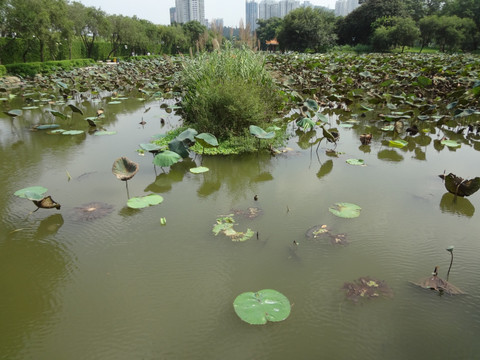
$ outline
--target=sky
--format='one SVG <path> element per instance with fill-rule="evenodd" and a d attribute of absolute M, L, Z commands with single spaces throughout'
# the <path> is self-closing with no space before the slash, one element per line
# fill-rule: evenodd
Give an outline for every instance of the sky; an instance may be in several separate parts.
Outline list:
<path fill-rule="evenodd" d="M 75 0 L 89 7 L 99 8 L 109 15 L 123 15 L 131 17 L 136 16 L 141 19 L 148 20 L 155 24 L 170 25 L 169 10 L 171 7 L 175 7 L 175 0 L 84 0 Z M 224 26 L 230 26 L 234 27 L 238 26 L 241 18 L 245 23 L 245 0 L 204 0 L 205 6 L 205 15 L 208 20 L 223 18 L 224 22 Z M 335 9 L 335 0 L 310 0 L 311 4 L 323 6 L 331 9 Z"/>

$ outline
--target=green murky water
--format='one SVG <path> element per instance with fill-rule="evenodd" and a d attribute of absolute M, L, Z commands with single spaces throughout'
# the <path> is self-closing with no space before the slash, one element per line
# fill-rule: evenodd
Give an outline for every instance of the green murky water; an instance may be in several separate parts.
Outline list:
<path fill-rule="evenodd" d="M 29 131 L 43 110 L 31 110 L 13 121 L 1 113 L 0 117 L 0 358 L 5 359 L 458 359 L 480 358 L 480 280 L 479 261 L 480 245 L 480 194 L 454 202 L 437 175 L 446 170 L 467 178 L 480 175 L 479 152 L 465 143 L 458 150 L 435 149 L 434 141 L 443 135 L 438 132 L 411 138 L 406 149 L 390 148 L 381 142 L 391 136 L 375 132 L 371 146 L 361 148 L 358 136 L 365 131 L 365 124 L 340 129 L 339 157 L 327 157 L 324 142 L 317 153 L 293 136 L 287 145 L 294 150 L 276 157 L 264 153 L 238 157 L 205 157 L 202 162 L 211 171 L 197 176 L 187 170 L 201 162 L 199 157 L 174 165 L 167 174 L 153 167 L 151 154 L 137 155 L 138 145 L 178 124 L 179 118 L 160 109 L 158 102 L 141 104 L 135 99 L 116 105 L 82 103 L 89 115 L 102 106 L 106 111 L 105 128 L 118 134 L 110 136 L 79 135 L 68 136 Z M 274 288 L 288 297 L 293 305 L 290 317 L 284 322 L 259 326 L 247 325 L 236 316 L 231 303 L 239 293 Z M 131 197 L 157 193 L 166 198 L 161 205 L 137 211 L 126 208 L 126 186 L 111 174 L 112 163 L 121 155 L 139 163 L 140 171 L 129 183 Z M 211 232 L 216 217 L 251 207 L 261 208 L 261 215 L 252 220 L 236 215 L 240 230 L 252 229 L 259 235 L 241 244 Z M 346 300 L 342 285 L 365 275 L 387 281 L 395 296 L 356 303 Z M 435 265 L 440 265 L 440 275 L 445 278 L 450 259 L 446 247 L 455 245 L 451 282 L 469 294 L 461 296 L 440 296 L 409 283 L 430 275 Z M 33 185 L 42 185 L 63 208 L 29 213 L 36 208 L 30 201 L 12 196 L 16 190 Z M 346 233 L 349 246 L 334 246 L 324 239 L 306 239 L 305 230 L 325 223 L 334 233 Z M 362 207 L 360 218 L 342 219 L 331 214 L 327 209 L 336 202 L 352 202 Z M 77 208 L 92 202 L 108 203 L 113 211 L 103 217 L 83 219 Z M 87 131 L 86 123 L 75 113 L 69 125 Z M 367 167 L 350 166 L 344 161 L 349 158 L 364 158 Z M 166 218 L 167 226 L 160 226 L 161 216 Z"/>

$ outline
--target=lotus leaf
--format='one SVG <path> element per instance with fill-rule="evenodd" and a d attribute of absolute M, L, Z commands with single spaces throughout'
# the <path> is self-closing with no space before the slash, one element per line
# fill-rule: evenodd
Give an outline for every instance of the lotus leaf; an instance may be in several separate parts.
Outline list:
<path fill-rule="evenodd" d="M 96 131 L 94 134 L 94 136 L 99 136 L 114 135 L 118 133 L 115 131 L 105 131 L 101 130 L 103 131 Z"/>
<path fill-rule="evenodd" d="M 408 143 L 408 142 L 404 140 L 401 139 L 397 140 L 391 140 L 389 141 L 389 145 L 393 147 L 402 148 L 409 144 Z"/>
<path fill-rule="evenodd" d="M 77 135 L 84 134 L 84 131 L 82 130 L 67 130 L 69 131 L 64 131 L 63 130 L 62 135 Z"/>
<path fill-rule="evenodd" d="M 123 102 L 119 101 L 111 101 L 107 103 L 110 105 L 115 105 L 120 104 Z"/>
<path fill-rule="evenodd" d="M 217 218 L 215 225 L 212 230 L 215 235 L 218 235 L 221 231 L 228 237 L 230 237 L 232 241 L 241 242 L 245 241 L 251 238 L 255 234 L 251 229 L 247 229 L 246 233 L 242 232 L 237 232 L 232 226 L 236 225 L 233 218 L 233 214 L 230 215 L 224 216 Z"/>
<path fill-rule="evenodd" d="M 159 195 L 155 194 L 151 194 L 143 197 L 137 197 L 131 198 L 127 201 L 127 205 L 129 208 L 138 209 L 147 207 L 157 205 L 163 202 L 163 197 Z"/>
<path fill-rule="evenodd" d="M 56 117 L 60 118 L 64 120 L 68 118 L 67 115 L 64 114 L 56 110 L 51 109 L 47 109 L 45 110 L 49 112 Z"/>
<path fill-rule="evenodd" d="M 458 148 L 462 145 L 461 144 L 454 140 L 441 140 L 441 144 L 451 148 Z"/>
<path fill-rule="evenodd" d="M 72 112 L 80 113 L 79 114 L 83 115 L 83 111 L 73 104 L 68 104 L 69 108 L 73 111 Z"/>
<path fill-rule="evenodd" d="M 451 193 L 463 197 L 472 195 L 480 189 L 480 177 L 476 177 L 472 179 L 467 180 L 457 176 L 452 173 L 447 174 L 449 175 L 439 175 L 445 182 L 445 188 Z"/>
<path fill-rule="evenodd" d="M 22 110 L 18 109 L 12 109 L 14 110 L 5 111 L 4 113 L 9 116 L 11 117 L 15 117 L 23 115 L 22 114 Z"/>
<path fill-rule="evenodd" d="M 329 208 L 329 211 L 333 214 L 339 217 L 346 218 L 355 218 L 359 216 L 360 215 L 361 207 L 355 204 L 349 203 L 337 203 L 335 204 Z"/>
<path fill-rule="evenodd" d="M 308 118 L 304 118 L 297 120 L 296 124 L 300 127 L 304 129 L 304 130 L 308 130 L 313 129 L 313 128 L 316 124 L 312 119 Z"/>
<path fill-rule="evenodd" d="M 365 165 L 365 163 L 363 159 L 347 159 L 346 162 L 351 165 L 354 165 L 361 166 Z"/>
<path fill-rule="evenodd" d="M 168 147 L 170 151 L 172 151 L 178 154 L 183 158 L 185 158 L 189 157 L 188 147 L 185 144 L 185 142 L 181 141 L 177 137 L 168 143 Z"/>
<path fill-rule="evenodd" d="M 143 144 L 139 144 L 140 148 L 144 150 L 152 153 L 156 153 L 165 148 L 156 144 L 150 143 L 145 143 Z"/>
<path fill-rule="evenodd" d="M 208 172 L 209 170 L 209 168 L 201 166 L 199 167 L 191 168 L 189 171 L 195 174 L 199 174 L 201 173 Z"/>
<path fill-rule="evenodd" d="M 47 192 L 47 189 L 41 186 L 32 186 L 34 187 L 29 187 L 18 190 L 13 194 L 15 195 L 22 198 L 27 198 L 28 200 L 27 194 L 28 192 L 28 195 L 32 196 L 31 193 L 40 195 L 40 199 L 43 198 L 43 194 Z"/>
<path fill-rule="evenodd" d="M 312 99 L 308 99 L 304 102 L 304 106 L 306 106 L 310 111 L 317 112 L 319 109 L 318 103 L 314 100 Z"/>
<path fill-rule="evenodd" d="M 250 125 L 249 130 L 252 135 L 259 139 L 270 139 L 275 137 L 275 132 L 273 131 L 267 133 L 266 131 L 259 127 L 254 125 Z"/>
<path fill-rule="evenodd" d="M 139 165 L 125 157 L 120 157 L 114 161 L 112 168 L 112 172 L 119 180 L 126 181 L 131 179 L 137 173 L 139 169 Z"/>
<path fill-rule="evenodd" d="M 369 299 L 383 297 L 393 297 L 393 292 L 385 282 L 375 279 L 368 277 L 362 277 L 350 283 L 345 283 L 342 288 L 345 290 L 346 296 L 350 301 L 357 302 L 361 299 Z"/>
<path fill-rule="evenodd" d="M 424 76 L 419 76 L 417 79 L 417 83 L 422 87 L 426 87 L 432 85 L 433 81 L 431 79 Z"/>
<path fill-rule="evenodd" d="M 198 133 L 195 129 L 188 128 L 177 136 L 176 139 L 182 142 L 185 142 L 187 139 L 189 143 L 192 144 L 195 142 L 195 136 L 199 134 Z"/>
<path fill-rule="evenodd" d="M 219 145 L 217 139 L 213 134 L 207 133 L 202 133 L 195 136 L 195 139 L 199 142 L 202 147 L 207 148 L 216 147 Z"/>
<path fill-rule="evenodd" d="M 156 165 L 162 167 L 167 167 L 172 165 L 176 163 L 181 160 L 181 156 L 175 152 L 169 150 L 165 150 L 155 156 L 153 162 Z"/>
<path fill-rule="evenodd" d="M 41 125 L 37 125 L 33 128 L 37 130 L 42 130 L 55 129 L 60 127 L 60 125 L 56 124 L 45 124 Z"/>
<path fill-rule="evenodd" d="M 438 266 L 436 266 L 432 275 L 426 278 L 421 279 L 417 282 L 413 282 L 413 284 L 419 286 L 423 288 L 432 290 L 437 291 L 440 293 L 445 293 L 450 295 L 465 294 L 464 292 L 452 284 L 438 276 Z"/>
<path fill-rule="evenodd" d="M 265 289 L 257 292 L 246 292 L 237 296 L 233 303 L 234 309 L 237 315 L 244 321 L 253 325 L 260 325 L 265 324 L 269 321 L 274 322 L 284 321 L 290 314 L 291 310 L 291 306 L 288 298 L 276 290 L 269 289 Z"/>
<path fill-rule="evenodd" d="M 26 107 L 22 107 L 22 110 L 32 110 L 40 108 L 37 106 L 24 106 Z"/>
<path fill-rule="evenodd" d="M 51 197 L 52 196 L 47 196 L 39 200 L 33 200 L 33 202 L 38 208 L 42 208 L 47 209 L 56 208 L 58 211 L 61 207 L 61 205 L 55 202 Z"/>

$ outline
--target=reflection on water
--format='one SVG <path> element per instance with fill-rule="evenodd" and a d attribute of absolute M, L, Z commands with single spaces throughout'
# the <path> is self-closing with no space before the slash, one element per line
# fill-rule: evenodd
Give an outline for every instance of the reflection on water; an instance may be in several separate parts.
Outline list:
<path fill-rule="evenodd" d="M 446 132 L 433 125 L 414 136 L 381 132 L 372 113 L 350 129 L 338 126 L 344 115 L 331 116 L 331 126 L 339 128 L 340 140 L 334 152 L 326 152 L 334 146 L 323 141 L 314 155 L 322 131 L 298 132 L 285 144 L 295 150 L 273 157 L 269 153 L 223 157 L 192 157 L 163 170 L 153 165 L 151 154 L 137 155 L 138 146 L 179 123 L 175 114 L 168 114 L 155 102 L 140 104 L 135 98 L 115 105 L 85 101 L 82 105 L 87 116 L 105 107 L 105 117 L 101 126 L 117 134 L 100 137 L 88 132 L 88 124 L 77 115 L 64 121 L 55 119 L 41 108 L 27 112 L 13 121 L 0 115 L 0 258 L 0 313 L 0 354 L 7 359 L 180 359 L 311 358 L 346 359 L 470 359 L 479 354 L 480 302 L 478 262 L 480 222 L 476 220 L 475 207 L 480 205 L 480 195 L 454 199 L 437 176 L 445 169 L 469 178 L 473 177 L 478 156 L 475 135 L 456 136 L 463 144 L 455 152 L 436 142 Z M 249 326 L 237 318 L 231 305 L 238 293 L 276 288 L 295 304 L 287 321 L 262 327 Z M 125 187 L 110 174 L 113 160 L 124 155 L 141 165 L 138 174 L 128 183 L 131 196 L 162 193 L 164 203 L 140 211 L 126 207 Z M 455 245 L 455 261 L 449 280 L 469 294 L 461 297 L 441 296 L 418 289 L 409 283 L 430 273 L 435 264 L 446 270 L 449 260 L 444 248 Z M 393 297 L 352 303 L 344 298 L 343 284 L 366 276 L 384 281 L 392 289 Z M 30 215 L 31 203 L 12 195 L 16 190 L 33 185 L 45 186 L 63 208 L 57 213 L 42 209 Z M 250 227 L 256 234 L 243 244 L 213 233 L 212 228 L 219 215 L 232 213 L 240 231 Z M 30 130 L 34 124 L 54 121 L 86 131 L 81 137 L 65 136 Z M 339 219 L 327 210 L 336 202 L 351 202 L 363 207 L 359 219 Z M 305 234 L 313 225 L 327 225 L 332 236 L 322 239 L 309 239 Z M 403 138 L 409 143 L 402 149 L 389 147 L 389 139 Z M 366 132 L 374 135 L 370 145 L 362 145 L 358 137 Z M 201 163 L 211 171 L 193 175 L 189 170 Z M 94 204 L 108 204 L 98 216 L 88 211 Z M 364 159 L 366 166 L 351 166 L 345 162 L 350 158 Z M 336 241 L 348 239 L 349 246 L 337 246 Z M 84 207 L 89 221 L 77 214 Z M 166 227 L 159 224 L 162 217 L 167 219 Z"/>

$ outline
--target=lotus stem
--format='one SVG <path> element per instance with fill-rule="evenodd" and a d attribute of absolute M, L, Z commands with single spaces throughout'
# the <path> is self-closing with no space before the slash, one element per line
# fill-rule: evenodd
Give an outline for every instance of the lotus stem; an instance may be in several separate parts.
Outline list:
<path fill-rule="evenodd" d="M 129 181 L 125 180 L 126 186 L 127 195 L 127 199 L 129 199 L 130 198 L 129 193 L 128 182 Z"/>
<path fill-rule="evenodd" d="M 453 250 L 451 251 L 449 251 L 451 255 L 451 260 L 449 268 L 447 273 L 447 277 L 446 279 L 448 283 L 448 281 L 450 272 L 453 262 Z"/>

